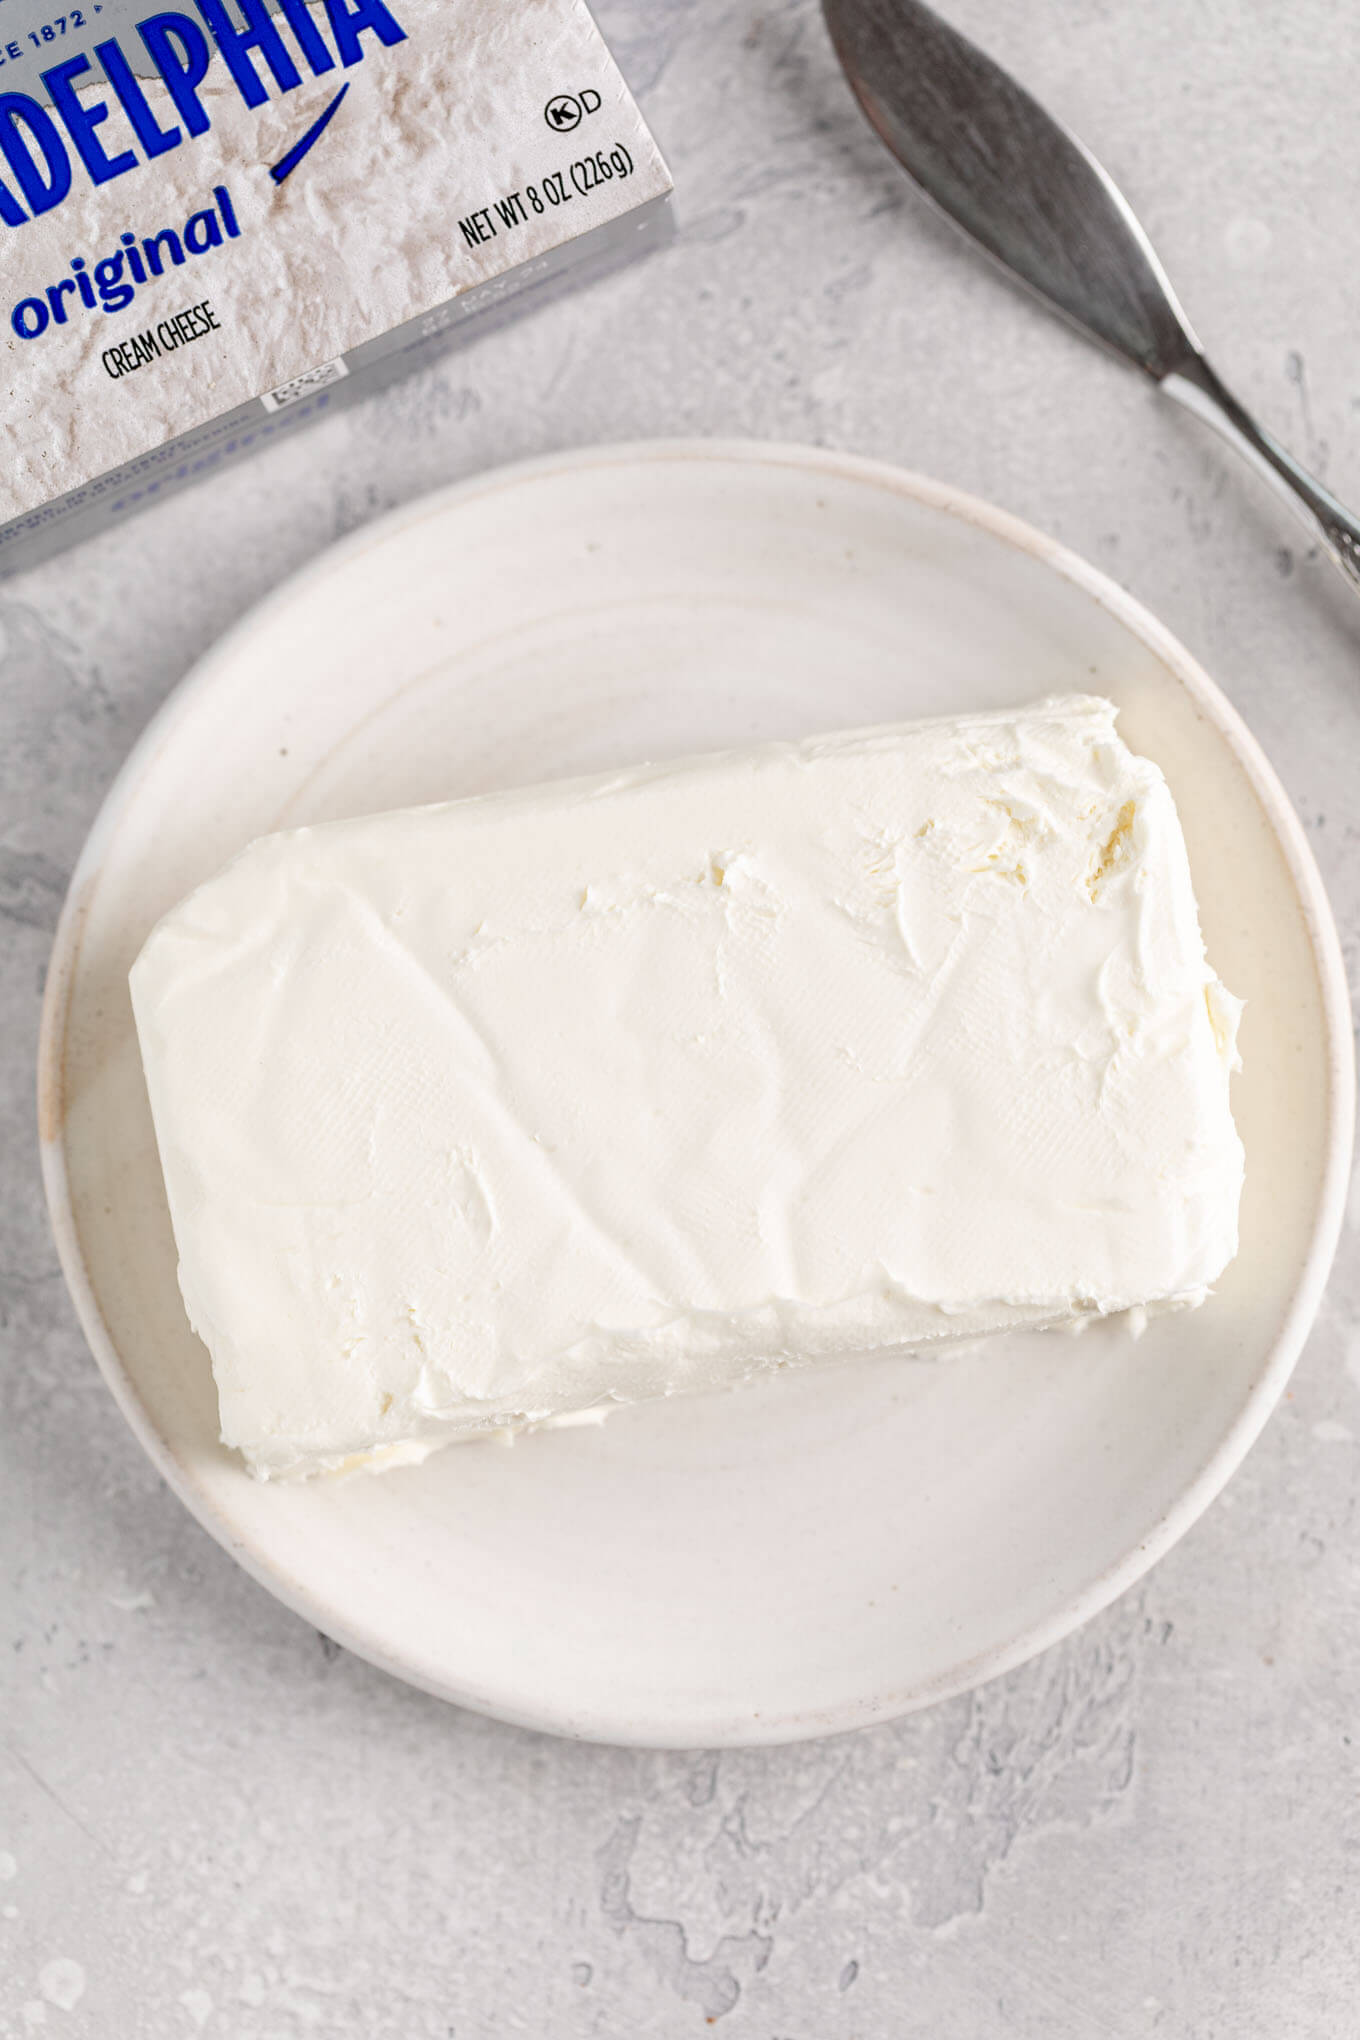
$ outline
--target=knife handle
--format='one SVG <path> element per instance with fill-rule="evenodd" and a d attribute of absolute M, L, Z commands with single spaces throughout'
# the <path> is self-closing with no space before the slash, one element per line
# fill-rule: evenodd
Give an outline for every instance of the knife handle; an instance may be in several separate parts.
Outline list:
<path fill-rule="evenodd" d="M 1162 390 L 1212 427 L 1266 479 L 1321 545 L 1355 592 L 1360 593 L 1360 522 L 1266 430 L 1260 427 L 1226 387 L 1202 354 L 1195 351 L 1159 382 Z"/>

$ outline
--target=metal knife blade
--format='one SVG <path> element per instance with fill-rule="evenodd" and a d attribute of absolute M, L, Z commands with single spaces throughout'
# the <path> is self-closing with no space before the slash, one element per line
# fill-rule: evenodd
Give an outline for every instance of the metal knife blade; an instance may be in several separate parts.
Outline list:
<path fill-rule="evenodd" d="M 990 254 L 1070 318 L 1159 381 L 1199 348 L 1149 240 L 1116 185 L 1080 141 L 995 62 L 918 0 L 823 0 L 826 19 L 839 59 L 871 125 L 927 196 Z"/>

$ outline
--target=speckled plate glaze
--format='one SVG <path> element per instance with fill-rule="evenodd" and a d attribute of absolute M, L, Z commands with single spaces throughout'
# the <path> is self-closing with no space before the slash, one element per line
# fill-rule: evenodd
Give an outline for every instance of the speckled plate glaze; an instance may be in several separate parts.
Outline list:
<path fill-rule="evenodd" d="M 849 1729 L 966 1689 L 1024 1660 L 1106 1605 L 1184 1533 L 1240 1462 L 1282 1390 L 1317 1307 L 1338 1233 L 1349 1163 L 1353 1093 L 1349 1013 L 1336 934 L 1313 862 L 1284 793 L 1227 701 L 1165 630 L 1101 575 L 1025 526 L 948 488 L 861 459 L 793 447 L 685 441 L 573 453 L 488 475 L 406 508 L 323 557 L 240 624 L 171 696 L 124 767 L 81 858 L 56 941 L 44 1019 L 39 1095 L 48 1200 L 66 1274 L 95 1356 L 138 1438 L 193 1513 L 256 1578 L 307 1619 L 384 1669 L 452 1700 L 525 1725 L 597 1740 L 680 1746 L 773 1742 Z M 185 1321 L 125 981 L 130 963 L 158 914 L 253 836 L 278 827 L 766 738 L 1029 699 L 1061 690 L 1105 691 L 1121 705 L 1124 736 L 1163 765 L 1183 813 L 1211 958 L 1247 1006 L 1234 1102 L 1249 1157 L 1241 1255 L 1205 1309 L 1156 1321 L 1137 1344 L 1124 1328 L 1001 1340 L 935 1363 L 878 1356 L 721 1396 L 624 1410 L 603 1426 L 449 1449 L 414 1471 L 297 1486 L 258 1486 L 218 1444 L 209 1360 Z"/>

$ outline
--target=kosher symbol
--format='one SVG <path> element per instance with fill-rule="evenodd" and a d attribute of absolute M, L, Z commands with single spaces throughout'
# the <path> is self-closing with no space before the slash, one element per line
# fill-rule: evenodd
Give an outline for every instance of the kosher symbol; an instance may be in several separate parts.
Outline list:
<path fill-rule="evenodd" d="M 583 116 L 583 106 L 577 96 L 567 93 L 559 93 L 549 100 L 544 111 L 545 122 L 553 129 L 562 132 L 569 132 L 578 126 Z"/>

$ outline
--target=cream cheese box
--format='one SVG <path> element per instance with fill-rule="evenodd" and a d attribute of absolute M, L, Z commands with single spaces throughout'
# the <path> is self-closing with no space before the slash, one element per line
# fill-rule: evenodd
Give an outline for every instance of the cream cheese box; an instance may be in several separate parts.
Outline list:
<path fill-rule="evenodd" d="M 4 400 L 0 412 L 0 571 L 27 564 L 420 360 L 458 323 L 569 270 L 590 273 L 665 235 L 671 182 L 665 164 L 582 0 L 190 0 L 165 9 L 148 0 L 104 0 L 59 13 L 45 0 L 6 0 L 0 20 L 0 327 Z"/>

